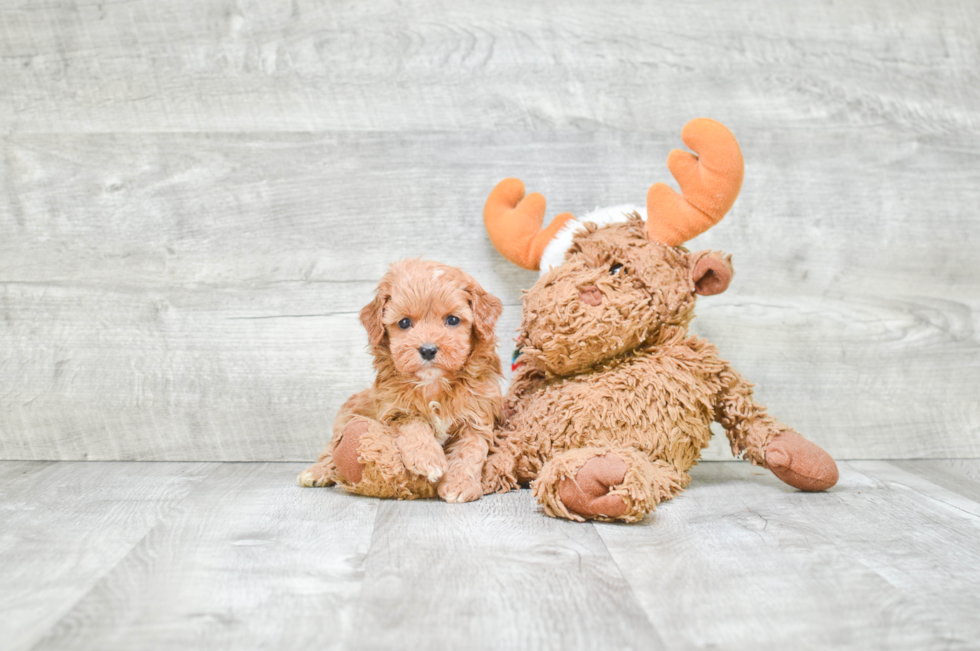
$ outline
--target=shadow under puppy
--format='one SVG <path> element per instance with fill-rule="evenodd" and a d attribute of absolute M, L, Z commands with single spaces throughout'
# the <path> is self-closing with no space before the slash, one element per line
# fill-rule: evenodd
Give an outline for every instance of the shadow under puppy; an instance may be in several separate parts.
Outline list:
<path fill-rule="evenodd" d="M 482 497 L 481 474 L 502 406 L 500 361 L 496 351 L 495 324 L 502 311 L 502 303 L 462 270 L 436 262 L 411 259 L 395 263 L 380 281 L 374 300 L 361 311 L 360 318 L 368 333 L 377 376 L 373 386 L 351 397 L 341 408 L 334 422 L 334 435 L 316 463 L 299 475 L 301 486 L 341 485 L 353 493 L 386 498 L 411 499 L 437 496 L 449 502 L 468 502 Z"/>

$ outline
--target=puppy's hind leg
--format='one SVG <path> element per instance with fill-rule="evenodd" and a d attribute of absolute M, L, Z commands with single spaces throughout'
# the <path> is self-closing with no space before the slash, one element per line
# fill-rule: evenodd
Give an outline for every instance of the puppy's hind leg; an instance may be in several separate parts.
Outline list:
<path fill-rule="evenodd" d="M 338 483 L 356 484 L 361 481 L 365 467 L 359 458 L 360 439 L 370 428 L 384 428 L 381 424 L 369 418 L 348 414 L 343 423 L 334 423 L 339 428 L 338 432 L 326 446 L 315 464 L 303 471 L 298 478 L 299 484 L 304 487 L 314 487 L 331 486 Z"/>
<path fill-rule="evenodd" d="M 338 469 L 336 482 L 352 493 L 384 498 L 409 499 L 435 497 L 436 486 L 426 478 L 409 471 L 405 466 L 394 440 L 394 429 L 373 419 L 358 416 L 353 418 L 343 429 L 342 434 L 333 451 L 334 463 Z"/>
<path fill-rule="evenodd" d="M 334 485 L 337 481 L 337 469 L 333 461 L 333 453 L 334 443 L 332 440 L 325 448 L 315 463 L 300 473 L 298 477 L 298 482 L 301 487 L 324 487 Z"/>
<path fill-rule="evenodd" d="M 334 458 L 337 447 L 344 439 L 344 433 L 350 423 L 354 420 L 369 420 L 357 415 L 358 411 L 371 401 L 371 390 L 367 389 L 352 396 L 340 407 L 333 424 L 333 437 L 324 448 L 316 463 L 299 474 L 298 481 L 301 487 L 314 487 L 331 486 L 344 480 L 344 476 L 338 471 Z"/>

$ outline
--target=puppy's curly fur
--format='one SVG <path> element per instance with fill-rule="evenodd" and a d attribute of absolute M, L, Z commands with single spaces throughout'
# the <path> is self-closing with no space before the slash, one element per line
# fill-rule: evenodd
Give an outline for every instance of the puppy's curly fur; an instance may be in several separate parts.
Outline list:
<path fill-rule="evenodd" d="M 352 492 L 372 496 L 403 499 L 438 496 L 449 502 L 473 501 L 482 496 L 481 473 L 502 405 L 500 360 L 496 352 L 494 326 L 503 309 L 500 300 L 486 292 L 474 279 L 459 269 L 435 262 L 412 259 L 394 264 L 380 281 L 374 300 L 361 311 L 361 320 L 368 333 L 377 376 L 373 386 L 351 397 L 341 408 L 334 423 L 334 436 L 316 463 L 298 476 L 301 486 L 341 485 Z"/>

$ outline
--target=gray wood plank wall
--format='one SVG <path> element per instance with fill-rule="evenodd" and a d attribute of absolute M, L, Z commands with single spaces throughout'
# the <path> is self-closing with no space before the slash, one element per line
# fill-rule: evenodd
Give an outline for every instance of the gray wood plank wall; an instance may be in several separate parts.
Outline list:
<path fill-rule="evenodd" d="M 7 2 L 0 12 L 0 459 L 302 460 L 316 455 L 339 403 L 372 379 L 357 315 L 389 261 L 420 255 L 464 267 L 507 304 L 500 330 L 504 354 L 519 316 L 520 291 L 536 278 L 502 261 L 485 238 L 480 214 L 487 192 L 504 176 L 517 175 L 549 198 L 551 214 L 643 199 L 649 184 L 670 178 L 664 162 L 686 120 L 703 115 L 723 121 L 737 134 L 746 157 L 746 182 L 727 220 L 691 244 L 730 251 L 739 274 L 727 294 L 701 300 L 696 326 L 751 380 L 774 414 L 842 458 L 980 457 L 980 259 L 980 4 L 972 0 L 867 0 L 831 4 L 704 0 L 682 3 L 233 2 L 224 0 L 108 3 Z M 706 457 L 731 458 L 717 438 Z"/>

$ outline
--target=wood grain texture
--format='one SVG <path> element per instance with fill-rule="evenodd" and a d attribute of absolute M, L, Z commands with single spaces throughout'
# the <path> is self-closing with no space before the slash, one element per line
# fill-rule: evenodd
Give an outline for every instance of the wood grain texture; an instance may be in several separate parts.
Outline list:
<path fill-rule="evenodd" d="M 971 649 L 980 631 L 975 613 L 980 605 L 980 565 L 980 504 L 887 463 L 854 461 L 842 463 L 840 484 L 825 494 L 807 494 L 792 490 L 765 473 L 737 464 L 705 464 L 695 469 L 690 490 L 636 528 L 596 525 L 597 531 L 626 577 L 653 624 L 671 648 L 782 649 L 788 648 L 895 649 Z"/>
<path fill-rule="evenodd" d="M 360 596 L 357 624 L 347 646 L 359 649 L 596 649 L 664 649 L 658 634 L 638 607 L 622 575 L 591 526 L 545 518 L 528 490 L 502 495 L 488 496 L 472 504 L 456 505 L 438 502 L 382 503 L 379 514 Z"/>
<path fill-rule="evenodd" d="M 216 469 L 214 464 L 50 463 L 41 462 L 0 462 L 0 580 L 0 637 L 3 648 L 15 651 L 32 648 L 80 599 L 121 561 L 158 521 L 165 517 L 195 486 Z"/>
<path fill-rule="evenodd" d="M 731 252 L 739 275 L 726 295 L 701 300 L 696 326 L 751 382 L 774 414 L 843 459 L 980 457 L 980 295 L 975 206 L 980 205 L 980 4 L 966 0 L 919 3 L 878 0 L 799 7 L 763 0 L 731 4 L 707 0 L 654 9 L 643 3 L 494 3 L 479 7 L 432 1 L 420 4 L 192 1 L 94 4 L 63 0 L 53 3 L 4 3 L 0 16 L 0 459 L 310 460 L 323 444 L 337 406 L 371 379 L 356 315 L 389 262 L 416 254 L 464 267 L 507 304 L 499 330 L 507 358 L 521 293 L 536 277 L 501 260 L 484 235 L 480 214 L 485 196 L 498 179 L 516 174 L 549 199 L 549 214 L 642 200 L 650 183 L 670 179 L 664 162 L 686 120 L 705 114 L 728 123 L 741 142 L 747 165 L 743 192 L 727 220 L 689 245 Z M 731 458 L 718 436 L 705 458 Z"/>
<path fill-rule="evenodd" d="M 333 490 L 301 489 L 294 480 L 302 465 L 266 464 L 225 464 L 205 480 L 165 521 L 160 523 L 33 648 L 38 649 L 147 649 L 342 648 L 339 642 L 350 634 L 357 596 L 363 580 L 364 563 L 379 502 Z"/>
<path fill-rule="evenodd" d="M 953 483 L 951 489 L 931 480 L 930 474 L 975 476 L 977 461 L 853 461 L 841 463 L 841 483 L 825 494 L 808 494 L 790 489 L 767 473 L 741 463 L 706 463 L 694 468 L 691 488 L 635 526 L 575 523 L 547 518 L 526 489 L 454 506 L 439 501 L 395 502 L 353 496 L 339 489 L 299 489 L 294 479 L 303 464 L 181 464 L 70 462 L 0 462 L 0 607 L 4 649 L 254 649 L 307 648 L 342 649 L 693 649 L 973 649 L 980 632 L 976 613 L 980 604 L 980 503 Z"/>
<path fill-rule="evenodd" d="M 416 253 L 465 267 L 508 304 L 499 328 L 505 359 L 519 315 L 520 289 L 533 283 L 535 274 L 514 269 L 494 253 L 480 225 L 479 210 L 490 180 L 515 172 L 554 198 L 554 211 L 633 198 L 658 174 L 632 162 L 640 159 L 660 168 L 671 138 L 521 136 L 469 138 L 433 133 L 416 139 L 399 136 L 101 136 L 9 138 L 11 192 L 4 197 L 0 306 L 0 349 L 6 386 L 0 418 L 0 453 L 4 458 L 289 460 L 312 458 L 326 438 L 334 413 L 343 400 L 372 380 L 357 316 L 389 260 Z M 758 386 L 759 397 L 778 416 L 840 457 L 944 457 L 980 455 L 980 402 L 973 399 L 980 354 L 976 325 L 980 299 L 970 271 L 979 265 L 968 242 L 980 236 L 980 221 L 963 219 L 956 232 L 928 235 L 929 225 L 890 220 L 877 209 L 886 185 L 913 205 L 959 214 L 964 196 L 980 200 L 980 154 L 961 154 L 962 174 L 950 174 L 927 191 L 913 184 L 923 170 L 955 157 L 953 140 L 921 147 L 897 161 L 879 160 L 862 181 L 835 164 L 846 135 L 838 132 L 800 161 L 791 144 L 770 141 L 770 151 L 756 155 L 755 174 L 729 218 L 691 244 L 691 248 L 722 248 L 734 254 L 738 277 L 727 294 L 702 300 L 695 327 Z M 813 176 L 856 185 L 841 197 L 842 212 L 817 210 L 796 203 L 804 172 L 785 172 L 798 164 L 813 167 Z M 857 150 L 902 151 L 880 135 Z M 707 458 L 731 458 L 722 441 L 707 451 Z"/>
<path fill-rule="evenodd" d="M 372 3 L 295 1 L 206 1 L 93 3 L 62 0 L 53 3 L 5 2 L 0 19 L 0 75 L 6 87 L 0 106 L 7 130 L 52 132 L 301 130 L 498 130 L 502 128 L 647 131 L 703 114 L 770 130 L 774 120 L 807 129 L 824 120 L 858 127 L 886 122 L 915 123 L 933 132 L 955 133 L 980 126 L 980 59 L 973 36 L 980 31 L 980 9 L 971 0 L 942 0 L 924 5 L 913 0 L 865 0 L 855 3 L 786 4 L 777 0 L 752 0 L 735 5 L 709 0 L 653 6 L 638 0 L 607 5 L 588 1 L 527 3 L 516 1 L 462 4 L 444 0 L 405 4 L 390 0 Z"/>
<path fill-rule="evenodd" d="M 892 465 L 907 472 L 920 476 L 950 491 L 958 493 L 976 502 L 980 502 L 980 460 L 974 459 L 957 459 L 955 460 L 917 460 L 911 461 L 895 460 Z"/>

